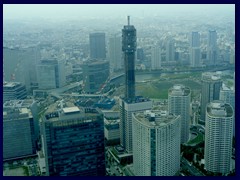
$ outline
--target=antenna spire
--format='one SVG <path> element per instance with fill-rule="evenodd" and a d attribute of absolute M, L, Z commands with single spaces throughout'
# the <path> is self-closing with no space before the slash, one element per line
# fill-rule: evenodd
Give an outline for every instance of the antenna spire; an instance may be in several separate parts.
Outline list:
<path fill-rule="evenodd" d="M 130 25 L 130 16 L 128 16 L 128 25 Z"/>

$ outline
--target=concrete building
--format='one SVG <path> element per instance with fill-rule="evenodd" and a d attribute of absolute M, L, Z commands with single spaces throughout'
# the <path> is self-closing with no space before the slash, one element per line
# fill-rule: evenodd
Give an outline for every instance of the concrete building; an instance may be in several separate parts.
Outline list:
<path fill-rule="evenodd" d="M 217 32 L 214 30 L 210 30 L 208 34 L 207 52 L 207 58 L 208 62 L 207 65 L 217 65 L 218 56 L 217 51 L 218 51 L 217 42 Z"/>
<path fill-rule="evenodd" d="M 175 61 L 175 51 L 174 42 L 172 38 L 169 38 L 166 43 L 166 62 L 169 63 L 173 61 Z"/>
<path fill-rule="evenodd" d="M 37 63 L 40 59 L 40 52 L 38 47 L 15 48 L 10 48 L 4 47 L 3 50 L 3 63 L 4 81 L 16 82 L 20 82 L 25 85 L 28 92 L 31 92 L 32 88 L 34 88 L 36 83 L 37 83 L 36 70 L 36 65 Z"/>
<path fill-rule="evenodd" d="M 17 108 L 7 107 L 9 108 L 4 108 L 3 113 L 3 158 L 4 160 L 15 159 L 29 156 L 36 155 L 36 150 L 34 134 L 34 123 L 32 114 L 30 110 L 31 109 L 23 108 Z"/>
<path fill-rule="evenodd" d="M 181 129 L 181 143 L 185 143 L 189 140 L 189 136 L 190 118 L 190 108 L 191 96 L 191 92 L 190 88 L 186 87 L 182 85 L 174 85 L 173 87 L 169 89 L 168 94 L 168 107 L 169 113 L 175 114 L 176 115 L 180 115 Z"/>
<path fill-rule="evenodd" d="M 205 148 L 204 152 L 205 166 L 206 170 L 215 173 L 229 174 L 230 170 L 230 166 L 232 153 L 232 139 L 233 131 L 232 133 L 233 125 L 233 109 L 231 105 L 227 104 L 222 101 L 217 100 L 209 103 L 206 108 L 206 114 L 205 137 Z"/>
<path fill-rule="evenodd" d="M 89 35 L 90 49 L 90 58 L 95 59 L 106 59 L 106 48 L 105 37 L 105 33 L 92 33 Z"/>
<path fill-rule="evenodd" d="M 121 42 L 121 37 L 116 35 L 115 35 L 109 38 L 109 52 L 108 50 L 109 56 L 110 68 L 110 72 L 114 72 L 119 70 L 122 69 L 123 61 L 122 57 Z"/>
<path fill-rule="evenodd" d="M 86 62 L 85 62 L 82 67 L 83 71 L 83 82 L 84 88 L 85 93 L 89 93 L 92 94 L 102 90 L 106 82 L 109 77 L 109 62 L 106 61 L 90 60 Z"/>
<path fill-rule="evenodd" d="M 135 101 L 130 103 L 125 100 L 120 98 L 119 102 L 120 104 L 120 143 L 123 147 L 127 153 L 132 153 L 132 136 L 133 138 L 132 129 L 132 113 L 146 110 L 150 110 L 152 107 L 152 101 L 148 99 L 141 97 L 136 97 Z"/>
<path fill-rule="evenodd" d="M 159 46 L 154 46 L 153 48 L 152 46 L 151 53 L 151 68 L 152 70 L 156 70 L 161 68 L 161 47 Z"/>
<path fill-rule="evenodd" d="M 190 53 L 189 51 L 190 57 L 190 66 L 193 67 L 199 67 L 201 64 L 201 58 L 200 41 L 200 34 L 197 32 L 192 32 L 190 36 L 190 48 L 189 46 Z"/>
<path fill-rule="evenodd" d="M 10 109 L 16 109 L 28 108 L 26 109 L 30 110 L 32 118 L 33 118 L 33 122 L 34 128 L 33 126 L 34 132 L 34 141 L 35 145 L 37 145 L 37 141 L 39 137 L 39 129 L 38 112 L 38 107 L 36 101 L 32 99 L 27 99 L 23 100 L 14 100 L 6 101 L 3 105 L 3 111 Z"/>
<path fill-rule="evenodd" d="M 86 108 L 87 109 L 80 109 L 75 106 L 72 107 L 65 107 L 57 109 L 51 112 L 47 112 L 41 119 L 41 129 L 43 145 L 44 154 L 46 161 L 46 174 L 50 176 L 105 176 L 105 164 L 104 141 L 104 129 L 103 114 L 99 110 Z"/>
<path fill-rule="evenodd" d="M 176 175 L 180 169 L 180 155 L 181 123 L 180 116 L 170 115 L 165 114 L 160 111 L 144 111 L 146 112 L 133 113 L 133 162 L 134 172 L 136 176 L 172 176 Z"/>
<path fill-rule="evenodd" d="M 235 91 L 232 86 L 232 88 L 227 87 L 224 83 L 222 87 L 221 87 L 219 100 L 220 100 L 231 105 L 233 108 L 234 113 L 233 126 L 233 136 L 235 136 Z"/>
<path fill-rule="evenodd" d="M 37 71 L 38 87 L 39 89 L 44 90 L 51 89 L 60 88 L 66 85 L 65 67 L 65 63 L 64 60 L 50 59 L 42 59 L 37 66 Z"/>
<path fill-rule="evenodd" d="M 112 120 L 105 119 L 104 122 L 104 132 L 105 138 L 107 142 L 105 143 L 110 144 L 119 144 L 120 140 L 120 134 L 119 127 L 120 119 L 116 119 Z"/>
<path fill-rule="evenodd" d="M 201 98 L 201 109 L 200 113 L 201 119 L 201 123 L 203 123 L 205 122 L 206 108 L 207 103 L 211 102 L 213 100 L 219 100 L 220 92 L 220 90 L 222 86 L 222 81 L 220 76 L 215 72 L 206 72 L 202 74 L 202 81 Z"/>
<path fill-rule="evenodd" d="M 10 100 L 25 99 L 27 96 L 27 91 L 25 85 L 21 84 L 23 83 L 17 82 L 4 82 L 3 85 L 3 102 L 9 101 Z"/>

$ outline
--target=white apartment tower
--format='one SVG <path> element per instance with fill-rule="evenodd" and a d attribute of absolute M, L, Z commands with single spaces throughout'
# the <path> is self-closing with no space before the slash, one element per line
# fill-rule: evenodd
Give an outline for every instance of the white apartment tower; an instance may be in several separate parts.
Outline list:
<path fill-rule="evenodd" d="M 180 135 L 181 127 L 180 116 L 169 115 L 160 111 L 144 111 L 146 112 L 133 113 L 133 160 L 134 174 L 137 176 L 172 176 L 176 175 L 180 168 Z"/>
<path fill-rule="evenodd" d="M 201 98 L 201 122 L 203 123 L 205 122 L 206 106 L 208 103 L 214 100 L 219 100 L 220 92 L 220 90 L 222 86 L 222 81 L 220 75 L 219 75 L 215 72 L 206 72 L 202 74 L 202 81 Z"/>
<path fill-rule="evenodd" d="M 168 107 L 169 113 L 171 113 L 176 115 L 180 115 L 181 123 L 181 143 L 185 143 L 188 141 L 189 137 L 189 133 L 190 115 L 190 108 L 191 96 L 191 92 L 190 88 L 186 87 L 182 85 L 174 85 L 173 87 L 169 89 L 168 94 Z"/>
<path fill-rule="evenodd" d="M 232 151 L 232 145 L 233 113 L 233 109 L 231 105 L 219 100 L 217 100 L 209 103 L 206 108 L 206 114 L 205 137 L 205 151 L 204 149 L 205 166 L 206 170 L 215 173 L 219 173 L 226 174 L 230 172 L 230 166 Z"/>

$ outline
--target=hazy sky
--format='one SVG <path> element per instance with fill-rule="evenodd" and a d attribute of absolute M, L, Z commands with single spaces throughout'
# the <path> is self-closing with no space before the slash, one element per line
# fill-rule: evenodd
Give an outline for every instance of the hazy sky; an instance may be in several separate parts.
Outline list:
<path fill-rule="evenodd" d="M 120 15 L 124 16 L 128 15 L 135 16 L 146 16 L 158 14 L 162 14 L 189 13 L 204 13 L 217 13 L 217 12 L 222 14 L 226 13 L 231 15 L 235 14 L 235 4 L 142 4 L 144 5 L 138 4 L 28 4 L 3 4 L 3 18 L 6 19 L 29 18 L 41 17 L 45 18 L 52 17 L 50 18 L 69 17 L 94 16 L 101 17 L 105 16 L 106 17 L 120 16 Z"/>

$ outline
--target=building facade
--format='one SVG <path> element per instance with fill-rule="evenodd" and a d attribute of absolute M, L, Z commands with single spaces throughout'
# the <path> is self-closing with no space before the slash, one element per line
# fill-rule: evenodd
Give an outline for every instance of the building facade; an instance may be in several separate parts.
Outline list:
<path fill-rule="evenodd" d="M 110 72 L 114 72 L 119 70 L 122 69 L 123 62 L 122 58 L 121 41 L 121 37 L 116 35 L 115 35 L 109 38 L 109 56 L 110 68 Z"/>
<path fill-rule="evenodd" d="M 36 154 L 36 150 L 34 132 L 34 124 L 33 117 L 31 113 L 30 109 L 24 108 L 18 108 L 8 107 L 3 109 L 3 158 L 4 160 L 15 159 L 33 155 Z"/>
<path fill-rule="evenodd" d="M 152 101 L 151 101 L 148 99 L 140 97 L 136 97 L 136 98 L 135 102 L 128 102 L 124 99 L 119 98 L 120 108 L 120 143 L 123 147 L 127 153 L 132 153 L 132 140 L 133 136 L 132 131 L 132 113 L 146 110 L 150 110 L 152 107 Z"/>
<path fill-rule="evenodd" d="M 84 86 L 83 88 L 86 94 L 87 93 L 91 93 L 89 94 L 95 93 L 99 91 L 101 91 L 109 76 L 109 62 L 105 61 L 90 60 L 86 62 L 85 62 L 82 67 L 83 71 L 83 82 Z"/>
<path fill-rule="evenodd" d="M 206 108 L 206 114 L 205 137 L 205 148 L 204 152 L 205 166 L 206 170 L 215 173 L 229 174 L 230 170 L 230 166 L 232 153 L 232 137 L 233 131 L 232 133 L 233 125 L 233 109 L 231 105 L 227 104 L 222 101 L 217 100 L 209 103 Z"/>
<path fill-rule="evenodd" d="M 27 96 L 27 91 L 25 85 L 21 84 L 23 83 L 17 82 L 4 82 L 3 85 L 3 102 L 9 101 L 10 100 L 25 99 Z"/>
<path fill-rule="evenodd" d="M 201 97 L 201 106 L 200 115 L 201 123 L 203 123 L 205 122 L 206 108 L 207 103 L 211 102 L 213 100 L 219 100 L 220 94 L 220 90 L 222 86 L 222 81 L 220 75 L 219 75 L 215 72 L 206 72 L 202 74 L 202 80 Z"/>
<path fill-rule="evenodd" d="M 154 46 L 153 48 L 152 46 L 151 55 L 151 68 L 152 70 L 156 70 L 161 68 L 161 47 L 159 46 Z"/>
<path fill-rule="evenodd" d="M 90 58 L 93 59 L 106 59 L 106 46 L 105 37 L 105 33 L 92 33 L 89 35 L 90 49 Z"/>
<path fill-rule="evenodd" d="M 190 108 L 191 96 L 191 92 L 190 88 L 186 87 L 182 85 L 174 85 L 173 87 L 169 89 L 168 94 L 168 107 L 169 113 L 175 114 L 176 115 L 180 115 L 181 129 L 181 143 L 186 143 L 189 139 L 190 118 Z"/>
<path fill-rule="evenodd" d="M 215 30 L 211 30 L 208 32 L 208 36 L 207 51 L 207 57 L 208 61 L 207 65 L 215 65 L 217 64 L 218 56 L 218 52 L 217 54 L 218 49 L 217 44 L 217 32 Z"/>
<path fill-rule="evenodd" d="M 43 59 L 45 60 L 41 60 L 37 66 L 37 71 L 38 87 L 39 89 L 44 90 L 51 89 L 60 88 L 66 85 L 65 67 L 65 63 L 64 60 L 51 59 L 47 60 Z"/>
<path fill-rule="evenodd" d="M 81 110 L 77 107 L 67 107 L 57 111 L 53 112 L 45 115 L 42 119 L 41 124 L 41 128 L 44 152 L 46 161 L 46 165 L 47 175 L 52 176 L 105 176 L 105 164 L 104 141 L 104 127 L 103 116 L 101 112 L 96 109 L 85 109 Z"/>
<path fill-rule="evenodd" d="M 133 162 L 134 172 L 136 176 L 172 176 L 176 175 L 180 169 L 180 151 L 181 127 L 180 116 L 162 114 L 161 111 L 144 111 L 146 112 L 134 113 L 133 114 Z"/>

